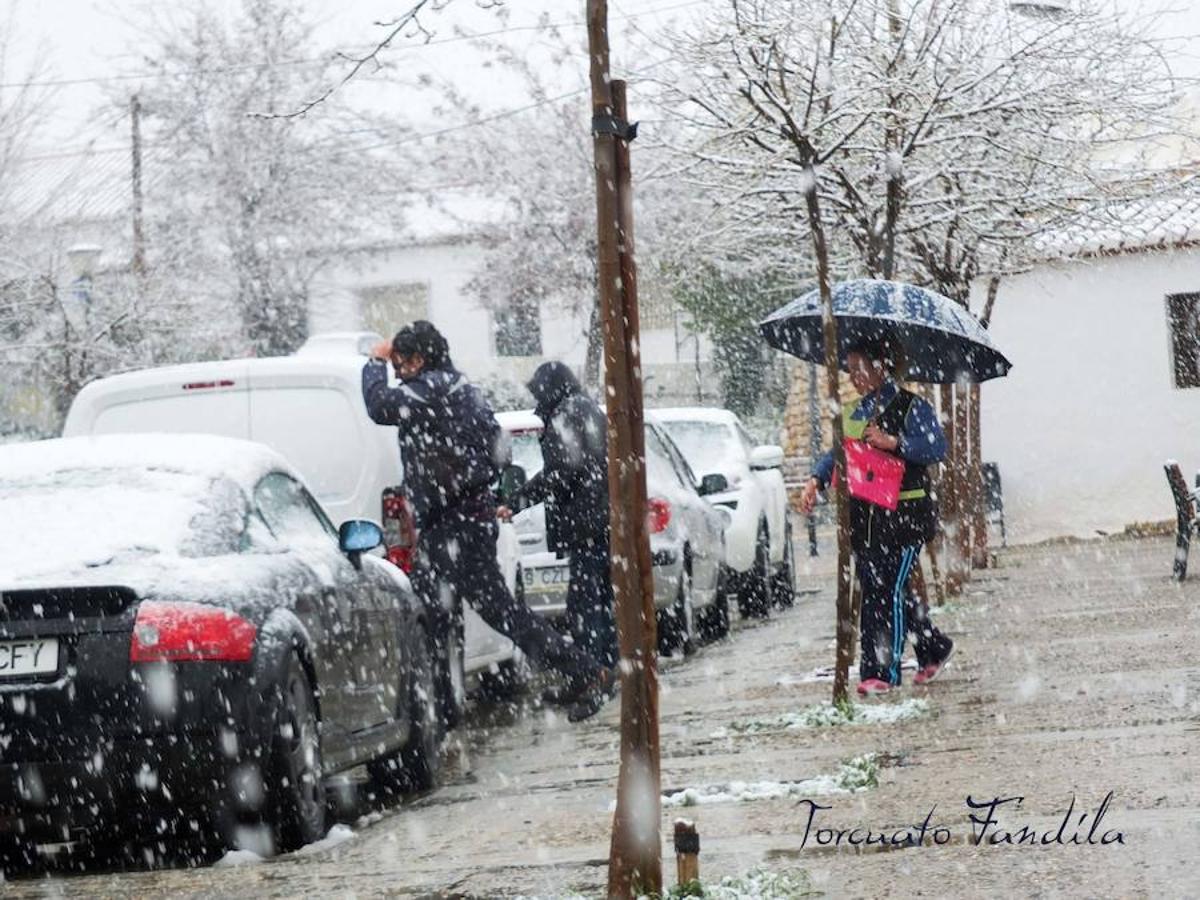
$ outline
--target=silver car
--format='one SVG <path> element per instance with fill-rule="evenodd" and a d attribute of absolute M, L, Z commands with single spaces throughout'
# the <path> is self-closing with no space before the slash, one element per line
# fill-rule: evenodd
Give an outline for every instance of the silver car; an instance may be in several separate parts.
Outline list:
<path fill-rule="evenodd" d="M 723 636 L 729 628 L 728 599 L 722 579 L 725 558 L 724 530 L 730 520 L 728 513 L 713 506 L 698 494 L 695 475 L 661 426 L 648 422 L 645 431 L 648 503 L 647 516 L 650 534 L 660 651 L 690 651 L 697 640 Z M 547 547 L 544 506 L 539 504 L 516 513 L 513 520 L 519 538 L 526 599 L 532 609 L 551 618 L 563 616 L 569 579 L 568 560 L 554 553 Z M 496 416 L 511 445 L 512 462 L 531 477 L 543 468 L 540 447 L 541 420 L 530 411 L 500 413 Z"/>

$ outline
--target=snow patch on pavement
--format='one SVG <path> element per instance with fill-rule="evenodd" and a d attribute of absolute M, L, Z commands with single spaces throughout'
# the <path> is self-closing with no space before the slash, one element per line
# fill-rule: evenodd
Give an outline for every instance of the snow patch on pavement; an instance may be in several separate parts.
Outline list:
<path fill-rule="evenodd" d="M 264 863 L 264 857 L 252 851 L 239 849 L 228 851 L 218 860 L 213 864 L 215 868 L 223 868 Z"/>
<path fill-rule="evenodd" d="M 910 698 L 898 703 L 866 704 L 853 702 L 841 707 L 828 703 L 817 704 L 796 712 L 791 712 L 768 718 L 734 723 L 711 733 L 710 738 L 721 739 L 736 735 L 753 735 L 773 732 L 848 725 L 888 725 L 925 717 L 929 712 L 929 702 L 922 698 Z"/>
<path fill-rule="evenodd" d="M 813 896 L 813 887 L 803 872 L 774 872 L 761 868 L 757 868 L 738 876 L 725 876 L 717 883 L 702 883 L 703 892 L 702 896 L 708 900 L 795 900 Z M 584 894 L 574 893 L 552 896 L 518 895 L 517 900 L 589 900 Z M 641 895 L 637 900 L 650 900 L 646 895 Z M 670 896 L 682 896 L 672 892 Z"/>
<path fill-rule="evenodd" d="M 756 782 L 733 781 L 728 783 L 690 788 L 664 795 L 662 802 L 664 807 L 694 806 L 736 802 L 750 802 L 795 796 L 806 797 L 858 793 L 878 784 L 878 765 L 875 754 L 865 754 L 843 763 L 836 774 L 823 775 L 797 782 L 760 781 Z"/>
<path fill-rule="evenodd" d="M 822 666 L 814 669 L 808 674 L 789 673 L 781 676 L 774 681 L 777 686 L 791 686 L 805 684 L 833 682 L 835 674 L 834 666 Z M 907 671 L 916 671 L 918 667 L 917 661 L 912 657 L 902 662 L 901 669 Z M 852 681 L 857 680 L 858 676 L 857 671 L 851 671 L 848 678 Z"/>
<path fill-rule="evenodd" d="M 314 854 L 328 850 L 352 839 L 356 835 L 349 825 L 341 824 L 336 824 L 328 832 L 324 838 L 300 848 L 295 855 L 301 856 Z"/>
<path fill-rule="evenodd" d="M 773 872 L 763 869 L 755 869 L 741 876 L 725 876 L 718 884 L 705 884 L 703 896 L 709 900 L 772 900 L 790 900 L 813 896 L 812 886 L 803 873 Z"/>

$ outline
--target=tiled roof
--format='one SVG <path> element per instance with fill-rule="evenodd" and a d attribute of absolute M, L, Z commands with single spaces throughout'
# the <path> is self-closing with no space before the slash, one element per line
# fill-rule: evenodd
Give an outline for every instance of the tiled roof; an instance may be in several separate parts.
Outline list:
<path fill-rule="evenodd" d="M 1041 259 L 1087 257 L 1163 249 L 1200 244 L 1200 181 L 1188 180 L 1174 190 L 1138 200 L 1115 201 L 1088 210 L 1077 222 L 1035 238 L 1033 257 Z"/>
<path fill-rule="evenodd" d="M 86 155 L 49 155 L 26 162 L 16 168 L 11 184 L 1 195 L 7 208 L 6 219 L 48 225 L 108 220 L 127 216 L 132 206 L 132 189 L 131 160 L 129 152 L 106 152 L 102 150 Z M 143 156 L 143 191 L 150 197 L 154 189 L 169 173 L 169 154 L 160 149 L 148 149 Z"/>

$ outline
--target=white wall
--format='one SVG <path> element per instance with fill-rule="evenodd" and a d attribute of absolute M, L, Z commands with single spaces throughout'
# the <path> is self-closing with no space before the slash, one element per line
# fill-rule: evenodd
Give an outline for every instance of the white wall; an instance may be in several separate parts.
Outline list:
<path fill-rule="evenodd" d="M 447 336 L 456 365 L 472 377 L 503 375 L 523 382 L 543 359 L 561 359 L 576 368 L 583 366 L 586 349 L 586 321 L 565 309 L 548 306 L 541 311 L 543 356 L 535 358 L 503 358 L 494 354 L 491 316 L 465 288 L 482 263 L 485 251 L 479 245 L 467 243 L 439 243 L 395 248 L 327 271 L 315 287 L 310 327 L 313 332 L 361 329 L 362 323 L 358 301 L 353 292 L 363 287 L 422 281 L 430 285 L 429 319 Z M 682 390 L 694 392 L 694 380 L 677 374 L 674 329 L 647 329 L 642 333 L 641 350 L 647 369 L 665 365 L 666 371 L 659 373 L 658 383 L 673 385 L 679 380 Z M 695 342 L 690 337 L 680 351 L 680 360 L 694 369 Z M 708 361 L 708 342 L 701 340 L 701 360 Z"/>
<path fill-rule="evenodd" d="M 982 390 L 983 456 L 1000 464 L 1010 539 L 1027 542 L 1057 535 L 1095 536 L 1096 531 L 1120 531 L 1128 522 L 1173 519 L 1174 509 L 1161 466 L 1168 457 L 1178 459 L 1189 482 L 1200 463 L 1200 390 L 1174 388 L 1165 298 L 1167 294 L 1200 291 L 1200 250 L 1143 253 L 1047 266 L 1002 282 L 991 324 L 992 337 L 1014 365 L 1009 377 L 985 383 Z M 980 297 L 975 297 L 971 308 L 981 309 Z"/>

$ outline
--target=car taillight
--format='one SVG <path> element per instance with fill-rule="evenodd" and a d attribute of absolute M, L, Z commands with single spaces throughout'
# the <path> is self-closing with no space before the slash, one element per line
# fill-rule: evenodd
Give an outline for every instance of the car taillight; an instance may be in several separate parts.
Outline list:
<path fill-rule="evenodd" d="M 671 512 L 670 504 L 662 498 L 650 498 L 647 504 L 647 528 L 650 533 L 655 534 L 663 532 L 670 522 Z"/>
<path fill-rule="evenodd" d="M 386 557 L 387 559 L 406 573 L 411 574 L 413 566 L 414 549 L 409 547 L 392 546 L 387 548 Z"/>
<path fill-rule="evenodd" d="M 381 516 L 387 559 L 407 573 L 412 570 L 416 541 L 416 531 L 414 519 L 408 501 L 398 488 L 387 488 L 382 493 L 382 512 Z"/>
<path fill-rule="evenodd" d="M 257 632 L 256 626 L 231 610 L 196 603 L 145 601 L 138 607 L 130 650 L 130 662 L 181 661 L 204 661 L 245 662 L 251 659 Z"/>

